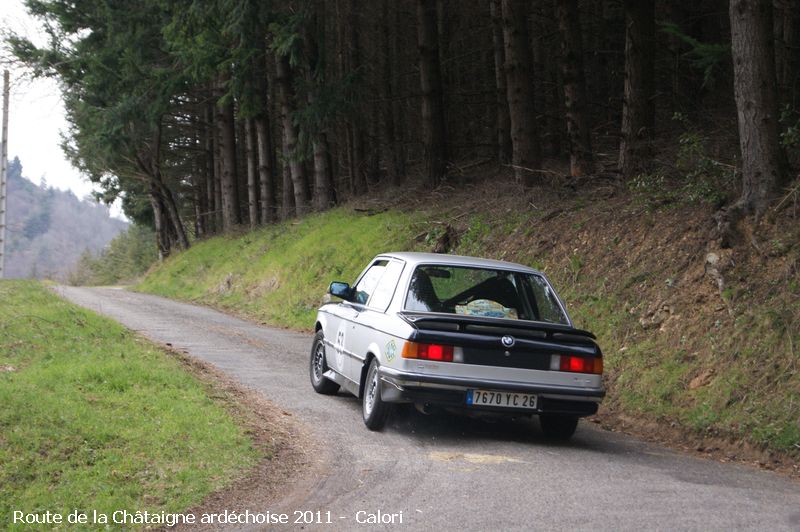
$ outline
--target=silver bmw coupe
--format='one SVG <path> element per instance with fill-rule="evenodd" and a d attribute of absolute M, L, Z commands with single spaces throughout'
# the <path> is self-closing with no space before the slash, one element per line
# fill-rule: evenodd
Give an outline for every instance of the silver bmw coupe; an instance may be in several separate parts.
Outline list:
<path fill-rule="evenodd" d="M 382 430 L 395 403 L 412 403 L 426 414 L 434 408 L 513 415 L 538 415 L 543 432 L 548 437 L 565 440 L 574 434 L 579 418 L 594 414 L 605 393 L 602 383 L 603 357 L 592 333 L 574 328 L 566 309 L 545 275 L 531 268 L 514 263 L 453 255 L 403 252 L 382 254 L 374 258 L 351 286 L 343 282 L 332 282 L 328 292 L 334 297 L 318 310 L 309 367 L 311 384 L 318 393 L 335 394 L 341 389 L 361 398 L 364 423 L 370 430 Z"/>

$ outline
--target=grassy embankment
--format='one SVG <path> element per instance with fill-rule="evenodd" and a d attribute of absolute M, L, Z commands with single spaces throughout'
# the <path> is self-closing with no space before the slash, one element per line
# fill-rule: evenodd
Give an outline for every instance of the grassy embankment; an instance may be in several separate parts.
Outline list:
<path fill-rule="evenodd" d="M 29 525 L 11 525 L 14 510 L 35 513 L 50 511 L 66 515 L 74 510 L 108 513 L 118 510 L 181 511 L 196 504 L 256 464 L 260 455 L 243 429 L 232 418 L 210 389 L 182 368 L 181 363 L 114 322 L 63 301 L 37 282 L 5 281 L 0 283 L 0 490 L 0 529 L 31 529 Z M 92 530 L 103 525 L 86 526 Z"/>
<path fill-rule="evenodd" d="M 352 280 L 374 254 L 385 250 L 430 249 L 451 225 L 457 243 L 450 252 L 508 259 L 534 265 L 550 274 L 578 325 L 596 332 L 606 355 L 608 396 L 604 410 L 682 428 L 699 435 L 710 435 L 797 454 L 800 447 L 800 288 L 795 274 L 800 254 L 800 236 L 792 219 L 779 220 L 766 227 L 760 253 L 746 242 L 733 249 L 718 249 L 713 242 L 712 207 L 696 203 L 668 202 L 652 203 L 620 190 L 598 203 L 594 191 L 556 202 L 562 209 L 535 207 L 555 203 L 539 196 L 516 196 L 484 187 L 451 200 L 440 210 L 389 212 L 367 217 L 344 208 L 237 237 L 217 237 L 201 243 L 154 269 L 140 286 L 141 290 L 219 306 L 267 323 L 305 329 L 312 327 L 316 308 L 330 280 Z M 721 258 L 716 268 L 725 281 L 723 291 L 710 275 L 706 256 L 712 250 Z"/>
<path fill-rule="evenodd" d="M 411 218 L 404 213 L 386 212 L 371 216 L 355 216 L 341 208 L 321 215 L 310 216 L 297 223 L 287 223 L 262 229 L 236 237 L 218 237 L 207 240 L 172 258 L 147 276 L 137 289 L 166 296 L 210 304 L 242 314 L 265 323 L 300 329 L 313 328 L 315 313 L 331 280 L 353 281 L 371 258 L 380 251 L 407 249 L 412 240 Z"/>

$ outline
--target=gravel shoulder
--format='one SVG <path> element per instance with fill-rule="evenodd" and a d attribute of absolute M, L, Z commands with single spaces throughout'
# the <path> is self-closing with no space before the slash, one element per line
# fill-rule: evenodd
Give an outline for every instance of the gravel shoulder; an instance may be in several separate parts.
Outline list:
<path fill-rule="evenodd" d="M 256 325 L 210 309 L 118 289 L 56 287 L 65 298 L 113 318 L 154 341 L 168 345 L 215 369 L 269 404 L 292 419 L 303 455 L 292 464 L 282 486 L 252 502 L 263 512 L 330 511 L 333 524 L 303 527 L 348 530 L 368 527 L 357 522 L 379 512 L 397 517 L 386 528 L 487 530 L 574 529 L 665 529 L 710 530 L 749 529 L 800 530 L 800 488 L 796 482 L 769 472 L 687 456 L 582 422 L 570 444 L 548 444 L 539 434 L 536 422 L 526 420 L 493 422 L 444 415 L 424 416 L 409 409 L 399 410 L 383 433 L 371 433 L 363 426 L 357 399 L 341 394 L 334 397 L 314 395 L 307 378 L 308 335 Z M 239 499 L 222 497 L 214 507 L 232 509 Z M 275 529 L 301 528 L 297 525 L 278 525 Z"/>

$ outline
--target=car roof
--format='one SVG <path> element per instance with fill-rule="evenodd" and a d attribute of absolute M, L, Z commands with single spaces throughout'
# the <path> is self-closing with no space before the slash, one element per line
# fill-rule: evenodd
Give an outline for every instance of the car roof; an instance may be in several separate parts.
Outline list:
<path fill-rule="evenodd" d="M 502 269 L 537 273 L 541 272 L 530 267 L 515 263 L 490 259 L 466 256 L 432 253 L 416 252 L 390 252 L 388 253 L 383 253 L 378 257 L 393 257 L 404 261 L 413 266 L 420 264 L 436 264 L 460 266 L 468 266 L 479 267 L 494 269 Z"/>

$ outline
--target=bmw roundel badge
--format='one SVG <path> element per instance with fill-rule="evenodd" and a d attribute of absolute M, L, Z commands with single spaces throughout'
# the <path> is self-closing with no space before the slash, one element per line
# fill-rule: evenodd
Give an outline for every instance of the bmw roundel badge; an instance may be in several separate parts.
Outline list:
<path fill-rule="evenodd" d="M 501 342 L 504 347 L 509 348 L 513 347 L 514 346 L 516 341 L 514 337 L 509 335 L 506 335 L 501 338 Z"/>

